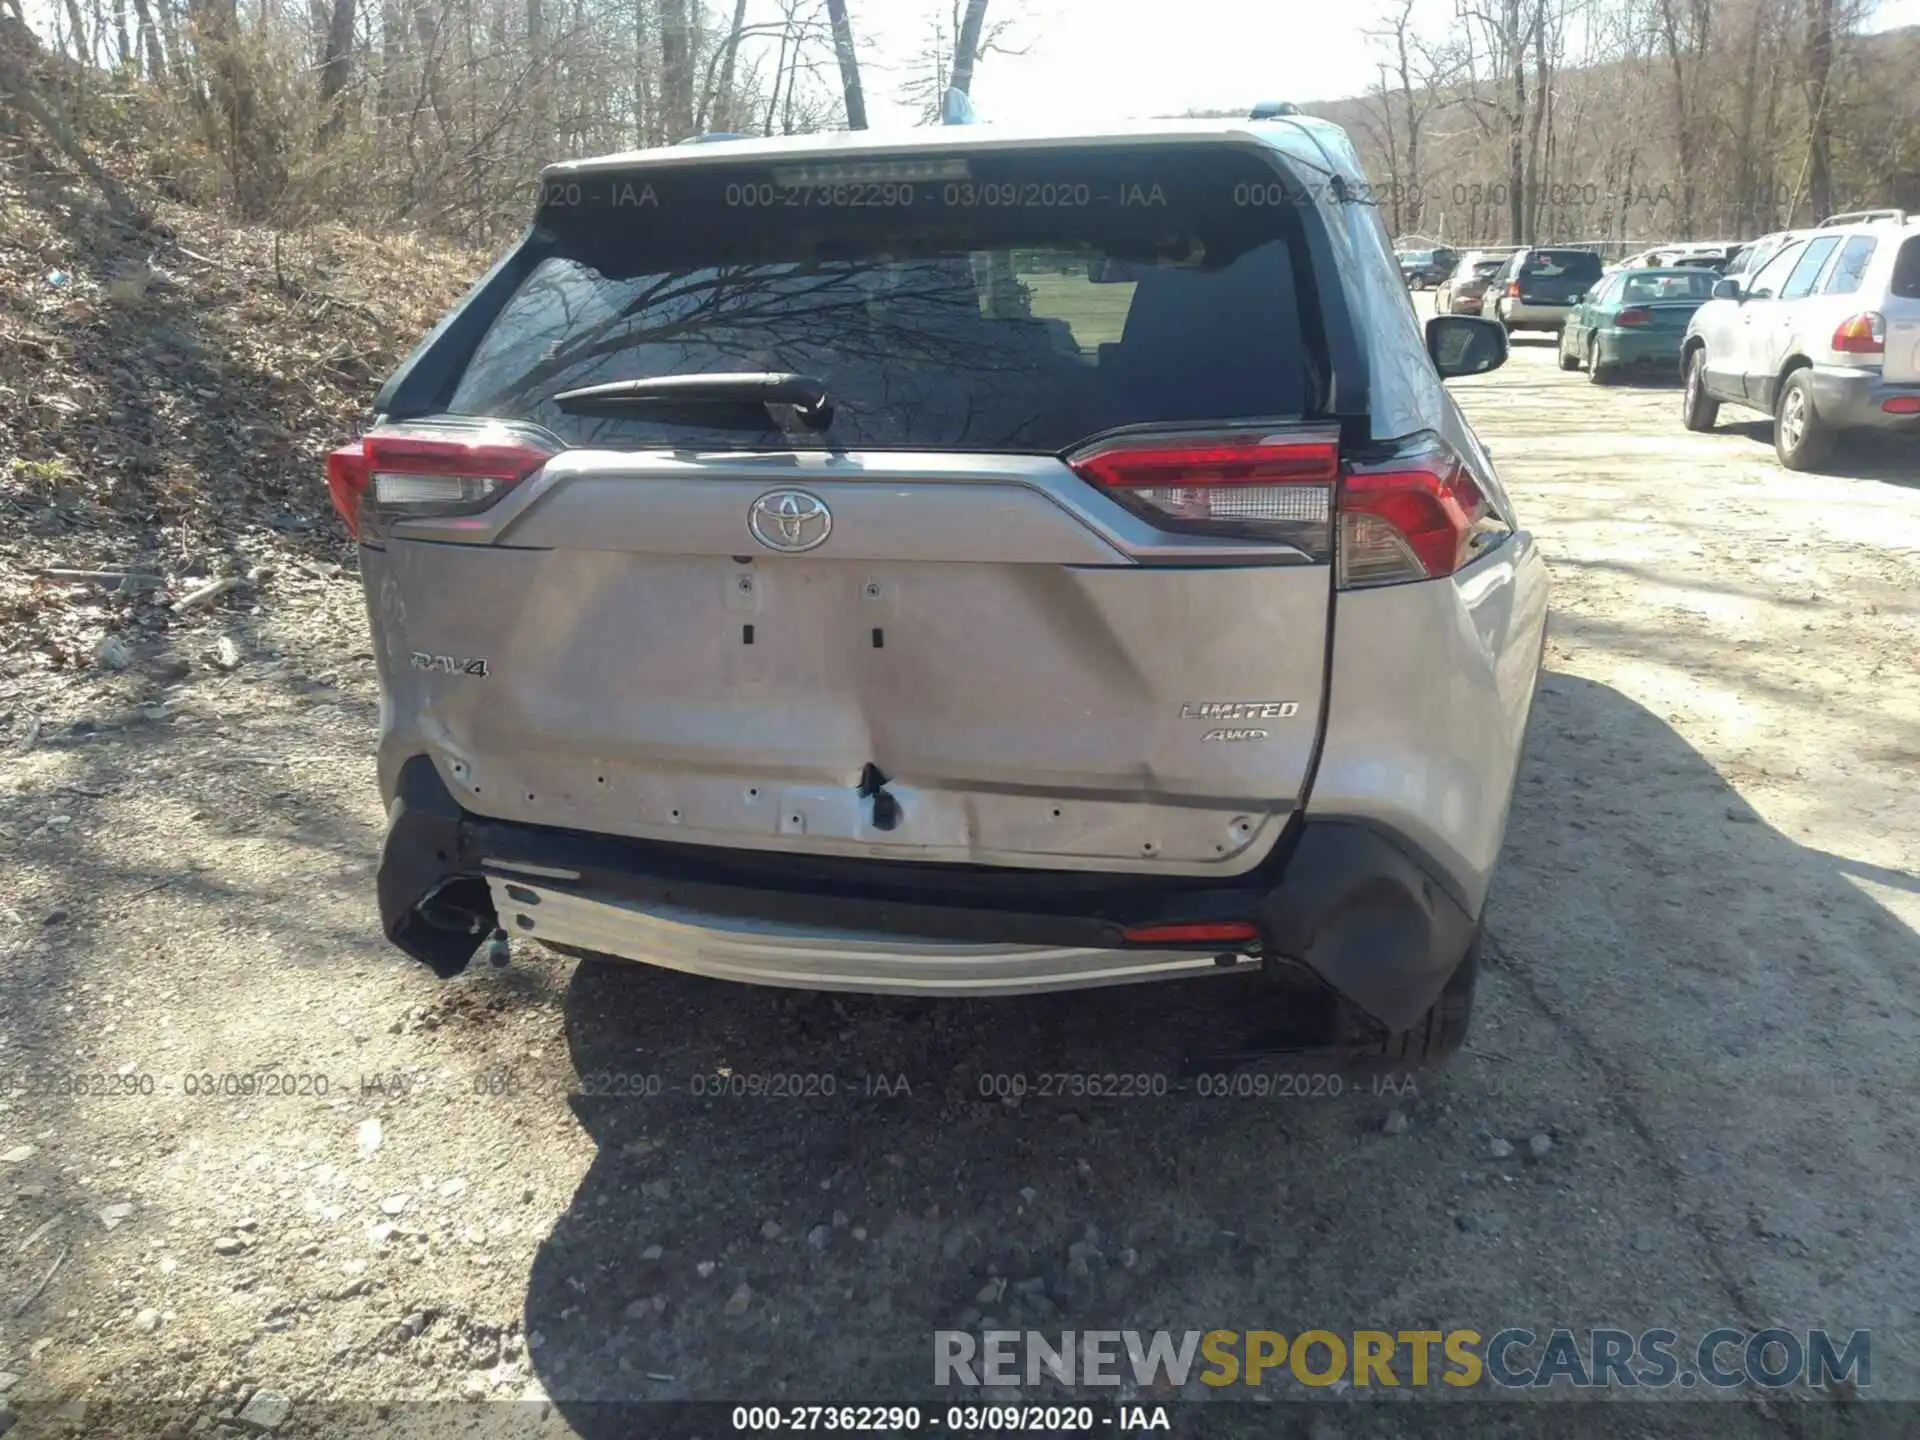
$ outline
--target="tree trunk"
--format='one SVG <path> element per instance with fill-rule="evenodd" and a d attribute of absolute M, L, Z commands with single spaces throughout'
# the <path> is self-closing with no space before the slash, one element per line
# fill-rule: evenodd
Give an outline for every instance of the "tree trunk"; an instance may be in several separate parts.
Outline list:
<path fill-rule="evenodd" d="M 1526 49 L 1520 18 L 1521 12 L 1520 0 L 1505 0 L 1503 11 L 1506 18 L 1510 93 L 1507 119 L 1508 169 L 1508 209 L 1509 243 L 1518 246 L 1529 242 L 1525 232 L 1525 188 L 1526 182 L 1524 138 L 1527 110 Z"/>
<path fill-rule="evenodd" d="M 988 0 L 967 0 L 958 36 L 949 88 L 968 95 L 978 55 Z"/>
<path fill-rule="evenodd" d="M 848 129 L 865 130 L 868 125 L 857 55 L 855 50 L 853 34 L 845 0 L 826 0 L 837 61 L 842 81 Z M 977 0 L 983 13 L 984 0 Z"/>
<path fill-rule="evenodd" d="M 1831 79 L 1834 21 L 1834 0 L 1809 0 L 1808 80 L 1809 128 L 1808 154 L 1809 188 L 1813 217 L 1817 220 L 1833 213 L 1831 162 L 1831 124 L 1829 87 Z"/>
<path fill-rule="evenodd" d="M 671 144 L 694 134 L 692 80 L 688 0 L 660 0 L 661 109 L 666 141 Z"/>
<path fill-rule="evenodd" d="M 549 98 L 549 60 L 543 0 L 526 0 L 529 106 L 536 165 L 545 162 L 552 137 Z"/>
<path fill-rule="evenodd" d="M 114 18 L 117 48 L 117 64 L 122 67 L 132 67 L 136 58 L 127 23 L 126 0 L 114 0 Z"/>
<path fill-rule="evenodd" d="M 164 55 L 162 51 L 160 35 L 150 10 L 148 0 L 133 0 L 139 41 L 145 49 L 147 80 L 157 84 L 164 81 L 166 73 Z"/>
<path fill-rule="evenodd" d="M 345 124 L 345 111 L 341 97 L 351 77 L 353 43 L 356 18 L 356 0 L 334 0 L 327 32 L 325 53 L 320 73 L 320 91 L 323 113 L 320 140 L 324 144 L 336 139 Z"/>
<path fill-rule="evenodd" d="M 736 0 L 732 22 L 722 49 L 722 59 L 709 108 L 709 122 L 713 128 L 723 132 L 731 132 L 737 130 L 737 98 L 734 93 L 737 55 L 743 33 L 747 0 Z"/>
<path fill-rule="evenodd" d="M 438 0 L 419 0 L 413 11 L 414 27 L 422 52 L 422 70 L 430 104 L 438 124 L 443 142 L 450 141 L 454 134 L 454 118 L 445 79 L 442 50 L 442 32 L 436 7 Z"/>

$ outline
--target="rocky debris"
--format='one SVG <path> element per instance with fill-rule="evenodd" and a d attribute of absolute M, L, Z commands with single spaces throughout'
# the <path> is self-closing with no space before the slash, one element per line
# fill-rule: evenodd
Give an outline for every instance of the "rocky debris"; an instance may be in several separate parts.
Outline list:
<path fill-rule="evenodd" d="M 103 1207 L 98 1213 L 100 1219 L 105 1228 L 111 1231 L 133 1216 L 135 1209 L 134 1205 L 127 1202 L 120 1202 Z"/>
<path fill-rule="evenodd" d="M 126 669 L 132 664 L 132 656 L 124 641 L 114 635 L 107 635 L 96 645 L 93 655 L 95 663 L 104 669 L 118 672 Z"/>
<path fill-rule="evenodd" d="M 1510 1142 L 1501 1137 L 1494 1137 L 1489 1144 L 1489 1154 L 1496 1159 L 1505 1159 L 1511 1157 L 1514 1152 L 1514 1148 Z"/>
<path fill-rule="evenodd" d="M 134 1318 L 133 1325 L 138 1329 L 145 1333 L 151 1334 L 159 1328 L 161 1323 L 160 1313 L 155 1309 L 148 1307 L 139 1311 Z"/>
<path fill-rule="evenodd" d="M 1533 1133 L 1528 1142 L 1529 1151 L 1533 1158 L 1540 1159 L 1545 1158 L 1550 1152 L 1552 1148 L 1552 1141 L 1548 1133 Z"/>
<path fill-rule="evenodd" d="M 697 1263 L 695 1269 L 699 1277 L 703 1279 L 711 1277 L 716 1270 L 716 1262 L 709 1260 L 704 1260 Z"/>
<path fill-rule="evenodd" d="M 379 1149 L 383 1139 L 381 1121 L 376 1117 L 369 1117 L 359 1123 L 356 1129 L 356 1144 L 362 1159 L 370 1158 Z"/>
<path fill-rule="evenodd" d="M 777 1221 L 767 1220 L 762 1225 L 760 1231 L 762 1238 L 771 1241 L 780 1239 L 784 1233 L 784 1229 Z"/>
<path fill-rule="evenodd" d="M 665 1253 L 662 1246 L 656 1243 L 647 1245 L 641 1252 L 641 1260 L 652 1261 L 661 1259 Z"/>
<path fill-rule="evenodd" d="M 212 658 L 215 665 L 222 671 L 230 672 L 238 668 L 243 661 L 243 653 L 238 643 L 231 635 L 222 634 L 216 641 Z"/>
<path fill-rule="evenodd" d="M 752 1291 L 749 1284 L 743 1280 L 736 1288 L 725 1303 L 723 1313 L 728 1316 L 733 1317 L 744 1315 L 750 1307 L 752 1300 Z"/>
<path fill-rule="evenodd" d="M 14 1147 L 0 1154 L 0 1163 L 13 1164 L 20 1164 L 31 1158 L 36 1152 L 36 1147 L 29 1144 L 23 1144 Z"/>
<path fill-rule="evenodd" d="M 290 1416 L 293 1404 L 291 1398 L 280 1392 L 262 1389 L 252 1395 L 237 1417 L 240 1425 L 256 1433 L 270 1434 L 278 1430 Z"/>
<path fill-rule="evenodd" d="M 831 1222 L 834 1228 L 846 1228 L 851 1222 L 846 1212 L 837 1209 L 833 1212 Z"/>
<path fill-rule="evenodd" d="M 442 1182 L 437 1191 L 440 1198 L 444 1200 L 450 1200 L 456 1198 L 464 1192 L 467 1187 L 467 1183 L 463 1178 L 455 1177 Z"/>
<path fill-rule="evenodd" d="M 808 1248 L 816 1252 L 825 1252 L 832 1242 L 833 1230 L 830 1225 L 822 1223 L 814 1226 L 807 1232 L 806 1241 Z"/>
<path fill-rule="evenodd" d="M 1389 1135 L 1398 1135 L 1404 1133 L 1409 1127 L 1410 1121 L 1405 1112 L 1396 1108 L 1389 1111 L 1381 1125 L 1382 1133 Z"/>
<path fill-rule="evenodd" d="M 244 1240 L 232 1235 L 223 1235 L 214 1239 L 212 1247 L 215 1253 L 224 1256 L 231 1256 L 240 1254 L 247 1248 Z"/>
<path fill-rule="evenodd" d="M 412 1200 L 412 1195 L 403 1193 L 389 1196 L 380 1201 L 379 1207 L 382 1212 L 391 1217 L 398 1217 L 404 1214 Z"/>

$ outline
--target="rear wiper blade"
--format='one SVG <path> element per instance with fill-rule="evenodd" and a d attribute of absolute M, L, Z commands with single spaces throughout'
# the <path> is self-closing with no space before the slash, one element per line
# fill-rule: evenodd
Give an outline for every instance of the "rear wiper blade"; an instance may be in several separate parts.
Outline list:
<path fill-rule="evenodd" d="M 553 396 L 553 403 L 565 410 L 612 410 L 651 405 L 676 406 L 706 405 L 733 406 L 760 404 L 791 406 L 809 429 L 824 430 L 832 424 L 834 412 L 824 381 L 813 376 L 789 372 L 714 372 L 683 375 L 648 377 L 612 382 L 564 391 Z"/>

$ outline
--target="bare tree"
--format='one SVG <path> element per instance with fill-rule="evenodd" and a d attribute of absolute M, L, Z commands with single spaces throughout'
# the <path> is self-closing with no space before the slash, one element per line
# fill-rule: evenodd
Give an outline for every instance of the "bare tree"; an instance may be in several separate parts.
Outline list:
<path fill-rule="evenodd" d="M 826 0 L 835 51 L 844 94 L 847 124 L 849 129 L 862 130 L 868 128 L 868 124 L 859 66 L 846 0 Z"/>

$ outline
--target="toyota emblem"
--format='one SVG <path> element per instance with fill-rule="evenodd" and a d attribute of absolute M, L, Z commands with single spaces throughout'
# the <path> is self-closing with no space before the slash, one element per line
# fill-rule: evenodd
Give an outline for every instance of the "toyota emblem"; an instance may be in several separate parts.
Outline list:
<path fill-rule="evenodd" d="M 769 492 L 756 499 L 750 508 L 747 525 L 754 538 L 769 549 L 787 553 L 810 551 L 826 541 L 832 529 L 832 515 L 824 501 L 807 491 L 783 489 Z"/>

